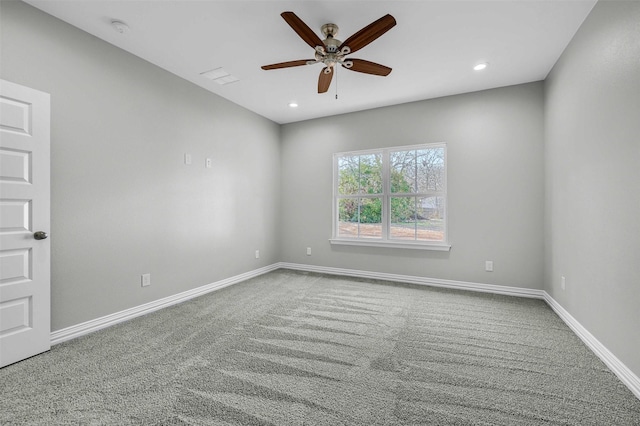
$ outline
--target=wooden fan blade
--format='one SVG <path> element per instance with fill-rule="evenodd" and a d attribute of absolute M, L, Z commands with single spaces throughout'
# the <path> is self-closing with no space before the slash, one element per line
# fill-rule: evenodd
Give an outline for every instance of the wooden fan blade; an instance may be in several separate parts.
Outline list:
<path fill-rule="evenodd" d="M 268 70 L 284 68 L 300 66 L 307 65 L 308 60 L 309 61 L 314 61 L 314 59 L 307 59 L 303 60 L 300 60 L 290 61 L 279 63 L 267 65 L 260 67 L 264 70 Z"/>
<path fill-rule="evenodd" d="M 340 45 L 339 50 L 340 50 L 345 46 L 347 46 L 351 49 L 348 53 L 356 52 L 375 40 L 395 26 L 396 22 L 393 16 L 388 14 L 363 28 L 348 38 Z"/>
<path fill-rule="evenodd" d="M 292 12 L 288 11 L 281 14 L 283 18 L 300 37 L 310 46 L 315 49 L 316 46 L 324 46 L 323 42 L 315 32 L 311 29 L 298 17 Z"/>
<path fill-rule="evenodd" d="M 366 60 L 358 59 L 348 59 L 353 65 L 348 68 L 343 65 L 344 68 L 354 71 L 369 74 L 383 76 L 387 76 L 393 69 L 383 65 L 372 62 Z"/>
<path fill-rule="evenodd" d="M 328 68 L 326 67 L 321 70 L 318 82 L 318 93 L 323 93 L 327 92 L 331 83 L 332 79 L 334 73 L 332 68 L 330 73 L 325 73 L 325 70 Z"/>

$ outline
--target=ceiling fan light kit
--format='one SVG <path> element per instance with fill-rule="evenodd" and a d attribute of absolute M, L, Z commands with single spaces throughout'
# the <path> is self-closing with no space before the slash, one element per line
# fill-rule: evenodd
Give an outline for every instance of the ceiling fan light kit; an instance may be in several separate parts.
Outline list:
<path fill-rule="evenodd" d="M 280 15 L 302 39 L 315 50 L 314 59 L 297 60 L 262 66 L 263 70 L 269 70 L 322 63 L 325 67 L 321 70 L 318 82 L 318 93 L 326 93 L 330 85 L 334 72 L 334 67 L 338 64 L 347 69 L 371 75 L 386 76 L 393 70 L 389 67 L 365 60 L 345 57 L 369 44 L 396 25 L 395 19 L 388 14 L 370 24 L 354 34 L 343 42 L 335 38 L 340 28 L 336 24 L 330 23 L 324 24 L 320 30 L 325 37 L 322 41 L 317 34 L 312 30 L 293 12 L 284 12 Z"/>

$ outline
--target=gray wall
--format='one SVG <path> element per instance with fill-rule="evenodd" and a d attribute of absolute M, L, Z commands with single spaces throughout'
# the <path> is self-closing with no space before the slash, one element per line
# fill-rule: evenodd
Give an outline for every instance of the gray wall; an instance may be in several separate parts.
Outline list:
<path fill-rule="evenodd" d="M 280 258 L 278 237 L 280 138 L 279 126 L 23 3 L 1 1 L 1 78 L 51 93 L 52 129 L 51 139 L 52 189 L 52 330 L 56 330 L 277 262 Z M 152 286 L 141 289 L 139 276 L 151 272 Z M 193 155 L 193 166 L 184 166 L 183 157 L 187 152 Z M 205 156 L 213 159 L 213 169 L 204 169 Z M 260 260 L 254 258 L 255 249 L 262 251 Z"/>
<path fill-rule="evenodd" d="M 640 376 L 640 90 L 640 2 L 600 1 L 596 5 L 550 74 L 545 84 L 546 244 L 545 290 L 636 374 Z M 566 290 L 560 288 L 561 275 L 566 277 Z"/>
<path fill-rule="evenodd" d="M 282 260 L 288 262 L 445 279 L 540 289 L 543 284 L 543 84 L 539 82 L 419 102 L 285 125 L 282 129 Z M 331 245 L 332 154 L 336 152 L 382 147 L 416 144 L 447 141 L 450 252 L 422 251 L 407 249 L 386 249 Z M 494 260 L 494 272 L 484 272 L 485 260 Z M 312 247 L 312 256 L 306 256 L 306 247 Z"/>

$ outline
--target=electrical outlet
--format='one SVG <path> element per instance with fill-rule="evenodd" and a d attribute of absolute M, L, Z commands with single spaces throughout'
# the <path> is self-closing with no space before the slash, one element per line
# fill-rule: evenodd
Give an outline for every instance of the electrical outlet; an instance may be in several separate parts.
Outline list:
<path fill-rule="evenodd" d="M 309 257 L 311 254 L 311 247 L 307 247 L 306 252 L 306 253 Z"/>
<path fill-rule="evenodd" d="M 191 154 L 185 153 L 184 156 L 184 161 L 185 165 L 191 165 L 192 163 L 192 159 Z"/>
<path fill-rule="evenodd" d="M 566 286 L 566 280 L 564 276 L 562 276 L 561 279 L 561 289 L 564 290 L 565 290 Z"/>
<path fill-rule="evenodd" d="M 210 158 L 206 158 L 205 165 L 206 168 L 212 168 L 212 159 Z"/>
<path fill-rule="evenodd" d="M 255 258 L 258 259 L 259 259 L 260 255 L 259 250 L 256 250 L 255 253 Z"/>
<path fill-rule="evenodd" d="M 486 261 L 485 264 L 485 271 L 490 272 L 494 271 L 493 270 L 493 261 Z"/>
<path fill-rule="evenodd" d="M 141 286 L 143 287 L 152 285 L 151 284 L 151 282 L 150 273 L 146 273 L 148 274 L 142 274 L 141 277 Z"/>

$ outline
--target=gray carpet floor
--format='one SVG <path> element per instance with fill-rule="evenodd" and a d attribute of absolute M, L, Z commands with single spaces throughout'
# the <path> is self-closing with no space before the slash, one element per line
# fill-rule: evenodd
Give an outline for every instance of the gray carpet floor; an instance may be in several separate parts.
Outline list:
<path fill-rule="evenodd" d="M 0 424 L 5 425 L 493 425 L 640 425 L 640 402 L 542 301 L 280 270 L 53 347 L 51 351 L 0 370 Z"/>

